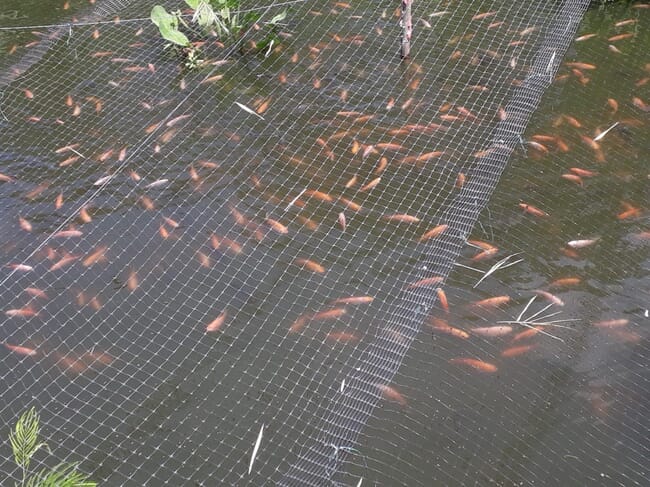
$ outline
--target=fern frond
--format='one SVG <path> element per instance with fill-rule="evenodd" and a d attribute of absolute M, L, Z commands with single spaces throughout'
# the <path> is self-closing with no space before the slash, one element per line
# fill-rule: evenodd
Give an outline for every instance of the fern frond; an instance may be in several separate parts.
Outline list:
<path fill-rule="evenodd" d="M 25 485 L 27 487 L 96 487 L 97 483 L 88 480 L 87 476 L 80 472 L 76 471 L 77 464 L 60 464 L 50 470 L 46 468 L 36 475 L 28 479 Z"/>
<path fill-rule="evenodd" d="M 15 461 L 22 469 L 27 469 L 31 459 L 38 449 L 47 445 L 44 443 L 39 443 L 38 438 L 40 430 L 39 417 L 34 407 L 22 414 L 17 423 L 14 430 L 10 432 L 9 437 L 13 452 Z"/>

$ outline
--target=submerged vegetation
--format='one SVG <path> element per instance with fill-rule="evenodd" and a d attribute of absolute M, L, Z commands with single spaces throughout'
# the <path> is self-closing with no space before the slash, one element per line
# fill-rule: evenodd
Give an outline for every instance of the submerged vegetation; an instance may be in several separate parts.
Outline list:
<path fill-rule="evenodd" d="M 21 416 L 14 429 L 10 432 L 9 436 L 15 463 L 22 469 L 22 477 L 21 482 L 14 485 L 22 487 L 96 487 L 96 483 L 88 480 L 86 475 L 77 471 L 75 464 L 60 464 L 52 469 L 44 469 L 30 476 L 29 469 L 32 458 L 43 447 L 49 451 L 47 444 L 39 440 L 40 424 L 38 413 L 32 408 Z"/>
<path fill-rule="evenodd" d="M 260 24 L 261 14 L 253 11 L 241 12 L 240 7 L 240 0 L 184 0 L 191 11 L 190 15 L 185 16 L 181 10 L 167 12 L 164 7 L 158 5 L 154 6 L 151 12 L 151 20 L 158 28 L 162 37 L 184 57 L 185 66 L 189 68 L 199 67 L 203 62 L 199 45 L 208 37 L 215 37 L 224 47 L 229 46 L 238 47 L 240 54 L 247 52 L 243 42 L 248 35 L 248 51 L 259 52 L 268 51 L 280 41 L 277 31 L 278 24 L 286 17 L 286 11 L 283 11 L 266 22 Z M 191 15 L 190 22 L 185 21 Z M 252 38 L 254 32 L 257 39 Z M 198 26 L 198 31 L 193 27 Z"/>

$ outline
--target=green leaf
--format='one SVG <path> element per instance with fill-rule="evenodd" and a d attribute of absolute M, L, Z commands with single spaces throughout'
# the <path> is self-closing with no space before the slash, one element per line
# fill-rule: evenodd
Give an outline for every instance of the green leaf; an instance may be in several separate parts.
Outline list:
<path fill-rule="evenodd" d="M 216 20 L 216 15 L 211 6 L 204 0 L 199 0 L 198 5 L 196 8 L 193 18 L 193 21 L 197 21 L 200 27 L 205 28 L 212 26 Z"/>
<path fill-rule="evenodd" d="M 271 24 L 275 24 L 285 19 L 287 14 L 286 10 L 283 11 L 272 18 L 268 23 Z"/>
<path fill-rule="evenodd" d="M 43 443 L 38 443 L 38 437 L 40 429 L 39 424 L 39 417 L 34 407 L 22 414 L 16 425 L 15 430 L 10 432 L 9 438 L 13 451 L 15 462 L 24 469 L 28 468 L 31 459 L 38 449 L 46 445 Z"/>
<path fill-rule="evenodd" d="M 188 39 L 184 34 L 178 30 L 178 21 L 177 17 L 167 12 L 162 6 L 157 5 L 153 7 L 151 14 L 151 21 L 158 27 L 162 37 L 172 43 L 182 46 L 187 46 L 191 44 Z"/>
<path fill-rule="evenodd" d="M 186 4 L 191 8 L 196 10 L 199 4 L 203 0 L 185 0 Z"/>
<path fill-rule="evenodd" d="M 86 475 L 80 472 L 76 471 L 76 464 L 59 464 L 51 470 L 45 469 L 36 475 L 27 479 L 26 487 L 96 487 L 97 483 L 88 480 Z"/>

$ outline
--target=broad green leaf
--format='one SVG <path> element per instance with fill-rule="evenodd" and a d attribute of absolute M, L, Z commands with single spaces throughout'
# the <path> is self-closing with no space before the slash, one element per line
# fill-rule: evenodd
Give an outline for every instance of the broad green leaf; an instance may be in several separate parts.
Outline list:
<path fill-rule="evenodd" d="M 178 19 L 173 15 L 168 13 L 162 6 L 156 5 L 151 12 L 151 21 L 158 27 L 162 37 L 167 40 L 175 44 L 182 46 L 188 46 L 190 43 L 187 37 L 183 33 L 178 30 Z"/>
<path fill-rule="evenodd" d="M 195 9 L 198 7 L 199 3 L 201 3 L 202 0 L 185 0 L 186 3 L 190 8 Z"/>
<path fill-rule="evenodd" d="M 198 23 L 200 27 L 205 28 L 212 26 L 216 20 L 216 15 L 211 6 L 204 0 L 200 0 L 196 9 L 192 20 Z"/>

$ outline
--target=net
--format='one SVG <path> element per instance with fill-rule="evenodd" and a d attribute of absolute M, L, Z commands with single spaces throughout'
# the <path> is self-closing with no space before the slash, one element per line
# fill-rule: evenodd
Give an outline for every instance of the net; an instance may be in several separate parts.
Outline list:
<path fill-rule="evenodd" d="M 256 53 L 247 36 L 227 46 L 211 35 L 201 47 L 204 67 L 189 70 L 148 19 L 151 5 L 123 0 L 71 6 L 57 26 L 7 25 L 0 33 L 2 48 L 0 170 L 3 331 L 1 418 L 8 424 L 32 404 L 40 411 L 55 458 L 42 463 L 76 462 L 104 485 L 309 485 L 554 484 L 606 480 L 614 485 L 641 485 L 647 473 L 647 275 L 647 226 L 642 207 L 647 198 L 647 64 L 639 63 L 647 41 L 648 8 L 635 8 L 633 22 L 593 26 L 572 46 L 587 53 L 563 63 L 589 1 L 507 2 L 492 0 L 413 3 L 414 31 L 409 60 L 400 60 L 399 8 L 392 2 L 244 2 L 241 9 L 258 13 L 260 26 L 287 8 L 276 42 Z M 622 105 L 596 79 L 620 73 Z M 548 100 L 569 98 L 568 104 L 541 112 L 524 133 L 549 86 Z M 1 468 L 9 477 L 20 478 L 6 453 Z M 164 2 L 169 11 L 181 2 Z"/>

